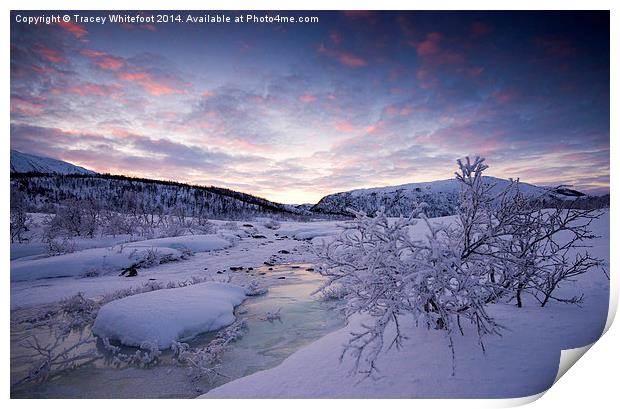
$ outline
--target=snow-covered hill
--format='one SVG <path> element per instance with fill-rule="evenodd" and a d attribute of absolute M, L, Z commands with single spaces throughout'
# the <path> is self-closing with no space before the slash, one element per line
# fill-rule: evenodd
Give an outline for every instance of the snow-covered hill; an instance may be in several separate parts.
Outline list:
<path fill-rule="evenodd" d="M 427 213 L 431 217 L 436 217 L 454 214 L 458 201 L 460 189 L 460 183 L 454 178 L 452 179 L 375 188 L 361 189 L 333 194 L 324 197 L 310 209 L 314 212 L 328 214 L 350 214 L 347 210 L 349 208 L 373 214 L 383 206 L 389 216 L 396 216 L 410 214 L 417 202 L 426 202 L 429 206 Z M 521 189 L 524 193 L 533 197 L 544 197 L 550 200 L 573 199 L 584 194 L 573 190 L 564 188 L 552 189 L 520 182 Z M 491 177 L 484 177 L 485 182 L 493 186 L 492 191 L 499 193 L 510 183 L 508 180 Z"/>
<path fill-rule="evenodd" d="M 167 181 L 162 181 L 128 177 L 117 175 L 68 175 L 54 174 L 36 175 L 13 173 L 11 177 L 12 192 L 21 192 L 21 197 L 29 212 L 48 212 L 55 213 L 58 206 L 71 206 L 83 201 L 89 202 L 104 210 L 125 213 L 156 214 L 166 215 L 175 214 L 191 217 L 201 215 L 205 217 L 236 219 L 255 216 L 268 217 L 296 218 L 311 216 L 310 212 L 292 206 L 273 202 L 249 194 L 212 186 L 199 186 Z"/>
<path fill-rule="evenodd" d="M 11 173 L 26 173 L 31 172 L 42 173 L 65 174 L 89 174 L 93 175 L 97 173 L 76 165 L 63 161 L 47 157 L 42 157 L 23 153 L 12 149 L 10 152 L 10 161 Z"/>

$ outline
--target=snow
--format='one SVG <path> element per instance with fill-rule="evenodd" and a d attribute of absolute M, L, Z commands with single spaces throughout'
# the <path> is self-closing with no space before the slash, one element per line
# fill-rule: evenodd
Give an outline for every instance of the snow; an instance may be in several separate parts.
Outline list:
<path fill-rule="evenodd" d="M 231 242 L 213 234 L 203 235 L 172 237 L 139 241 L 111 247 L 89 249 L 67 254 L 43 258 L 29 259 L 19 259 L 11 261 L 11 281 L 32 280 L 46 278 L 91 275 L 98 275 L 122 270 L 143 259 L 151 252 L 156 252 L 159 257 L 178 259 L 182 257 L 182 250 L 187 249 L 195 252 L 210 251 L 224 249 L 231 246 Z"/>
<path fill-rule="evenodd" d="M 459 193 L 462 185 L 454 178 L 450 179 L 433 181 L 429 182 L 412 183 L 395 186 L 380 187 L 376 188 L 357 189 L 350 192 L 353 196 L 360 196 L 375 193 L 394 193 L 398 191 L 415 191 L 418 189 L 423 192 L 430 191 L 448 193 Z M 494 191 L 501 192 L 510 182 L 507 180 L 484 175 L 483 179 L 485 184 L 494 184 Z M 525 194 L 540 195 L 549 192 L 547 188 L 541 187 L 526 183 L 521 182 L 520 187 Z"/>
<path fill-rule="evenodd" d="M 134 242 L 126 244 L 127 247 L 135 248 L 148 247 L 164 247 L 179 250 L 189 250 L 193 252 L 203 252 L 224 249 L 232 246 L 231 241 L 223 237 L 216 234 L 206 234 L 204 235 L 192 235 L 173 237 L 160 238 Z"/>
<path fill-rule="evenodd" d="M 506 329 L 503 336 L 485 337 L 486 354 L 478 344 L 474 328 L 464 324 L 465 336 L 455 336 L 456 370 L 452 377 L 452 361 L 446 339 L 440 331 L 428 331 L 408 322 L 401 328 L 408 337 L 400 351 L 394 348 L 382 354 L 378 364 L 380 372 L 377 379 L 366 379 L 348 374 L 353 365 L 348 355 L 340 365 L 338 358 L 351 333 L 367 320 L 367 316 L 354 316 L 345 328 L 332 333 L 292 354 L 279 366 L 232 381 L 208 392 L 202 398 L 499 398 L 522 397 L 539 393 L 549 388 L 555 381 L 561 350 L 580 347 L 596 341 L 604 328 L 608 311 L 609 293 L 609 281 L 601 271 L 593 271 L 560 289 L 567 294 L 583 292 L 586 299 L 581 307 L 557 303 L 541 308 L 531 301 L 521 310 L 512 305 L 498 304 L 489 306 L 489 313 Z M 609 260 L 609 211 L 593 223 L 593 231 L 600 236 L 588 250 L 595 256 Z"/>
<path fill-rule="evenodd" d="M 455 336 L 456 374 L 451 377 L 452 363 L 446 341 L 440 331 L 430 331 L 408 324 L 404 329 L 409 337 L 401 350 L 393 350 L 383 354 L 379 362 L 380 379 L 360 381 L 360 376 L 349 376 L 350 359 L 338 364 L 341 347 L 348 339 L 349 333 L 368 317 L 354 317 L 346 328 L 334 332 L 295 352 L 277 367 L 232 381 L 205 394 L 206 398 L 315 398 L 513 397 L 533 394 L 548 388 L 555 378 L 561 349 L 578 347 L 595 341 L 601 333 L 607 314 L 609 283 L 602 273 L 596 271 L 561 289 L 568 294 L 584 291 L 586 297 L 582 307 L 554 303 L 543 309 L 531 302 L 520 310 L 511 305 L 492 305 L 488 311 L 507 329 L 502 337 L 486 337 L 486 356 L 481 350 L 472 329 L 465 325 L 466 337 Z M 270 230 L 257 223 L 253 223 L 267 239 L 255 239 L 243 236 L 231 247 L 199 252 L 188 259 L 140 270 L 138 277 L 127 278 L 110 275 L 83 278 L 76 276 L 11 283 L 11 309 L 50 303 L 82 291 L 86 297 L 96 297 L 152 280 L 159 282 L 183 280 L 196 276 L 219 279 L 247 272 L 230 272 L 229 266 L 259 266 L 284 249 L 291 253 L 282 255 L 281 262 L 295 263 L 315 261 L 306 237 L 327 238 L 340 231 L 339 222 L 283 222 L 279 230 Z M 162 349 L 175 339 L 184 339 L 216 327 L 219 322 L 215 315 L 220 312 L 221 323 L 231 318 L 234 306 L 243 301 L 244 293 L 234 285 L 208 282 L 172 290 L 161 290 L 129 297 L 105 305 L 100 312 L 97 328 L 108 336 L 133 345 L 161 335 Z M 589 250 L 594 256 L 609 259 L 609 211 L 593 225 L 595 233 L 601 236 Z M 190 236 L 167 238 L 151 244 L 177 251 L 181 242 L 186 246 L 211 245 L 218 236 L 195 240 Z M 66 259 L 64 263 L 56 262 L 57 271 L 66 270 L 75 263 Z M 422 237 L 427 232 L 420 223 L 414 237 Z M 106 247 L 65 255 L 74 257 L 88 251 L 108 251 Z M 454 217 L 443 217 L 432 221 L 449 223 Z M 140 245 L 136 242 L 124 245 L 124 251 Z M 12 276 L 20 259 L 11 264 Z M 38 260 L 49 262 L 57 256 Z M 226 290 L 216 289 L 211 286 L 223 286 Z"/>
<path fill-rule="evenodd" d="M 162 290 L 140 294 L 120 299 L 104 305 L 99 312 L 92 330 L 95 335 L 119 341 L 127 346 L 139 346 L 144 342 L 156 343 L 160 349 L 169 348 L 173 341 L 188 340 L 201 333 L 217 330 L 234 322 L 235 318 L 233 314 L 234 307 L 240 304 L 245 298 L 245 291 L 242 287 L 225 283 L 210 282 L 179 288 Z"/>
<path fill-rule="evenodd" d="M 360 189 L 332 194 L 324 196 L 311 210 L 321 213 L 350 214 L 348 208 L 373 214 L 381 207 L 385 208 L 386 214 L 390 216 L 410 215 L 414 209 L 415 203 L 424 202 L 428 204 L 427 216 L 432 217 L 451 215 L 456 213 L 461 186 L 457 179 L 451 179 L 407 184 L 394 186 Z M 551 189 L 520 182 L 520 189 L 525 195 L 536 197 L 541 196 L 565 200 L 574 200 L 575 196 L 562 194 L 562 191 L 555 191 Z M 483 183 L 493 186 L 490 193 L 498 194 L 510 184 L 509 180 L 492 177 L 484 175 Z"/>
<path fill-rule="evenodd" d="M 282 227 L 278 231 L 281 237 L 285 235 L 300 240 L 308 240 L 319 237 L 323 237 L 334 236 L 340 233 L 343 229 L 335 222 L 331 221 L 329 222 L 297 223 L 282 223 Z"/>
<path fill-rule="evenodd" d="M 12 149 L 10 152 L 10 164 L 11 172 L 25 173 L 26 172 L 52 173 L 61 174 L 88 174 L 93 175 L 97 173 L 79 166 L 74 165 L 70 163 L 52 158 L 36 156 L 37 155 L 26 154 Z"/>
<path fill-rule="evenodd" d="M 309 243 L 290 238 L 283 239 L 281 229 L 274 231 L 256 224 L 260 234 L 265 235 L 267 239 L 254 239 L 246 235 L 238 236 L 243 230 L 222 232 L 218 234 L 233 243 L 231 247 L 196 253 L 187 259 L 177 261 L 139 270 L 136 277 L 119 277 L 117 273 L 85 277 L 75 268 L 76 275 L 70 276 L 66 272 L 67 261 L 84 252 L 79 252 L 37 260 L 35 267 L 43 266 L 62 256 L 65 263 L 54 262 L 58 275 L 64 277 L 48 278 L 39 278 L 46 275 L 35 275 L 30 268 L 26 268 L 22 258 L 11 262 L 11 276 L 24 275 L 19 281 L 11 280 L 11 309 L 31 307 L 57 302 L 81 292 L 85 297 L 94 298 L 153 281 L 166 285 L 170 281 L 174 282 L 190 280 L 194 277 L 209 278 L 216 280 L 225 279 L 230 272 L 229 268 L 233 266 L 258 267 L 277 254 L 279 262 L 286 263 L 312 262 L 315 258 L 309 249 Z M 292 229 L 300 229 L 315 223 L 283 222 L 282 225 Z M 191 236 L 171 237 L 168 246 L 180 240 L 192 240 Z M 321 229 L 326 228 L 330 225 L 335 229 L 337 221 L 327 223 L 321 222 Z M 107 248 L 90 250 L 107 254 Z M 139 246 L 141 242 L 133 242 L 123 246 Z M 280 254 L 281 250 L 286 250 L 289 254 Z M 213 223 L 224 226 L 218 220 Z M 217 274 L 223 270 L 227 274 Z M 239 221 L 239 226 L 246 222 Z M 79 257 L 76 259 L 83 264 Z"/>
<path fill-rule="evenodd" d="M 126 246 L 116 246 L 109 248 L 96 248 L 50 257 L 38 259 L 15 260 L 11 262 L 11 281 L 35 280 L 45 278 L 52 278 L 89 275 L 97 275 L 122 270 L 143 259 L 148 251 L 152 250 L 163 256 L 180 258 L 181 252 L 171 248 L 161 247 L 137 248 Z"/>

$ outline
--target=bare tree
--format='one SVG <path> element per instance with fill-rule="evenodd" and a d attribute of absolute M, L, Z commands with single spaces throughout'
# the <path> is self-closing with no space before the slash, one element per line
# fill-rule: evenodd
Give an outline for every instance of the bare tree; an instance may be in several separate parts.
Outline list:
<path fill-rule="evenodd" d="M 16 241 L 20 243 L 26 239 L 26 233 L 29 231 L 30 217 L 27 212 L 26 201 L 23 192 L 15 188 L 11 188 L 10 197 L 11 195 L 10 206 L 10 234 L 12 243 Z"/>

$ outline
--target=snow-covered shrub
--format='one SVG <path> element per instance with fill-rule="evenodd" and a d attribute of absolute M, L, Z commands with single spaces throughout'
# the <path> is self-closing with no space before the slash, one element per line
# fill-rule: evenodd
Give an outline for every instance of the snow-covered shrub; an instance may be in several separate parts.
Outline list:
<path fill-rule="evenodd" d="M 206 214 L 207 213 L 203 211 L 193 218 L 193 222 L 191 228 L 192 233 L 207 234 L 214 234 L 218 231 L 216 225 L 209 220 Z"/>
<path fill-rule="evenodd" d="M 173 218 L 168 217 L 164 217 L 164 220 L 166 220 L 159 236 L 164 237 L 176 237 L 180 236 L 184 234 L 186 230 L 185 228 L 175 223 Z"/>
<path fill-rule="evenodd" d="M 147 368 L 156 365 L 160 363 L 161 352 L 156 342 L 150 342 L 146 341 L 140 344 L 140 347 L 132 354 L 123 353 L 121 348 L 111 344 L 108 338 L 102 338 L 103 348 L 111 355 L 106 358 L 116 367 L 125 366 L 136 366 L 140 368 Z"/>
<path fill-rule="evenodd" d="M 122 213 L 110 211 L 102 212 L 101 220 L 102 226 L 102 233 L 114 236 L 122 234 L 135 234 L 137 229 L 135 221 L 130 218 L 126 215 Z"/>
<path fill-rule="evenodd" d="M 28 351 L 26 355 L 21 357 L 15 357 L 18 359 L 28 359 L 29 362 L 33 362 L 26 377 L 22 378 L 11 386 L 14 387 L 30 382 L 37 382 L 45 380 L 64 371 L 75 368 L 93 361 L 99 358 L 97 351 L 93 347 L 96 341 L 92 334 L 84 332 L 80 332 L 76 340 L 66 343 L 70 334 L 63 331 L 51 329 L 50 332 L 49 342 L 45 343 L 41 342 L 36 335 L 32 335 L 21 341 L 22 347 Z"/>
<path fill-rule="evenodd" d="M 41 240 L 46 246 L 47 253 L 50 255 L 57 255 L 70 253 L 75 251 L 76 247 L 75 241 L 55 225 L 52 218 L 47 218 L 44 223 L 41 235 Z"/>
<path fill-rule="evenodd" d="M 340 300 L 345 298 L 348 292 L 345 286 L 337 284 L 335 284 L 325 288 L 320 289 L 320 299 L 324 301 L 333 300 Z"/>
<path fill-rule="evenodd" d="M 247 283 L 242 285 L 245 289 L 245 291 L 247 296 L 256 296 L 266 294 L 269 290 L 265 287 L 260 285 L 260 283 L 256 280 L 252 280 Z"/>
<path fill-rule="evenodd" d="M 355 218 L 335 240 L 318 251 L 323 263 L 319 272 L 328 278 L 323 287 L 323 292 L 339 284 L 347 294 L 347 316 L 364 312 L 374 318 L 372 323 L 353 335 L 342 353 L 353 355 L 356 372 L 374 373 L 379 352 L 392 346 L 401 347 L 404 338 L 400 323 L 403 319 L 411 319 L 427 328 L 445 331 L 453 355 L 453 335 L 463 332 L 461 321 L 466 320 L 476 329 L 481 347 L 485 335 L 498 334 L 501 329 L 487 312 L 486 305 L 495 302 L 509 302 L 516 297 L 521 307 L 521 292 L 527 292 L 538 298 L 544 307 L 550 299 L 565 302 L 579 302 L 579 297 L 561 299 L 552 295 L 561 282 L 586 272 L 601 262 L 585 253 L 568 258 L 583 240 L 593 237 L 587 226 L 598 215 L 589 210 L 577 210 L 567 206 L 544 210 L 544 201 L 524 197 L 519 191 L 519 181 L 513 181 L 497 196 L 491 195 L 492 185 L 483 183 L 482 174 L 487 168 L 483 158 L 458 160 L 459 172 L 455 175 L 462 186 L 456 223 L 446 225 L 429 220 L 424 212 L 426 204 L 419 204 L 409 218 L 389 219 L 380 208 L 374 218 L 358 211 Z M 423 240 L 414 240 L 410 232 L 421 224 L 429 231 Z M 387 327 L 394 327 L 394 336 L 387 341 L 385 336 Z"/>
<path fill-rule="evenodd" d="M 206 346 L 201 348 L 193 349 L 186 343 L 178 342 L 173 342 L 171 346 L 175 362 L 180 365 L 188 366 L 188 375 L 195 380 L 206 378 L 211 383 L 219 377 L 228 377 L 220 371 L 221 356 L 227 349 L 229 344 L 242 337 L 247 328 L 246 320 L 237 320 L 236 322 L 218 332 L 215 338 Z"/>
<path fill-rule="evenodd" d="M 259 317 L 260 320 L 271 322 L 277 321 L 281 321 L 282 320 L 281 315 L 281 308 L 276 309 L 278 310 L 270 311 L 266 312 L 262 317 Z"/>
<path fill-rule="evenodd" d="M 234 231 L 239 230 L 239 226 L 238 226 L 237 222 L 233 221 L 228 221 L 222 225 L 221 228 L 221 229 L 225 230 L 229 230 Z"/>

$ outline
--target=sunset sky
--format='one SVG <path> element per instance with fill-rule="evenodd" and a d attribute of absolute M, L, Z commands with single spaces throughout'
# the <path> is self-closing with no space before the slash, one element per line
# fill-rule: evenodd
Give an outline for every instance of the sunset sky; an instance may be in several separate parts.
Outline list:
<path fill-rule="evenodd" d="M 98 171 L 227 187 L 287 203 L 315 202 L 327 194 L 351 189 L 452 178 L 456 158 L 466 155 L 485 155 L 490 166 L 488 174 L 500 177 L 520 177 L 523 181 L 546 185 L 569 184 L 580 190 L 598 194 L 609 192 L 609 12 L 299 12 L 271 14 L 319 16 L 319 23 L 295 24 L 86 24 L 66 23 L 30 26 L 15 22 L 15 15 L 41 15 L 36 12 L 11 12 L 11 149 L 61 159 Z M 104 13 L 79 12 L 84 15 L 109 15 Z"/>

